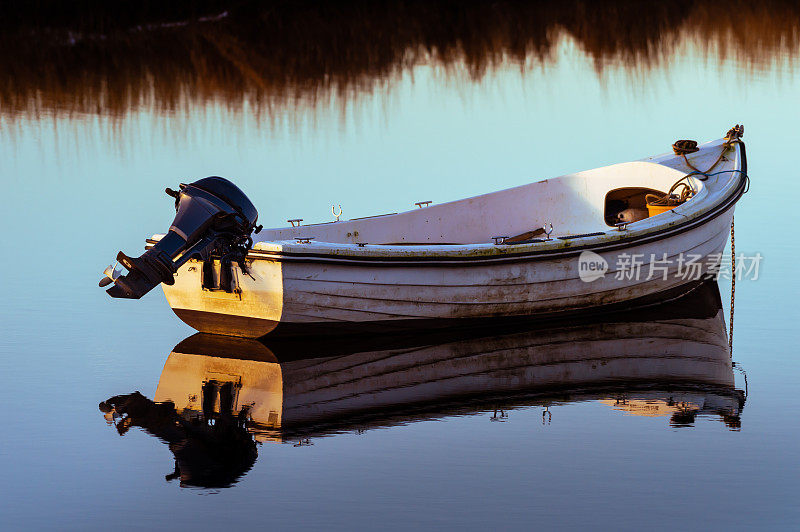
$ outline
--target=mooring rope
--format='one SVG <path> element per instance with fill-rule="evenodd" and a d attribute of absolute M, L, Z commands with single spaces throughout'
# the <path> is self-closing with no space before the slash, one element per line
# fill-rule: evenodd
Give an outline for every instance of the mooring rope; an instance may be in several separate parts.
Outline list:
<path fill-rule="evenodd" d="M 692 169 L 697 174 L 705 175 L 709 172 L 721 162 L 726 152 L 733 144 L 741 142 L 741 141 L 737 139 L 731 138 L 726 141 L 722 146 L 722 150 L 719 156 L 715 161 L 705 172 L 701 171 L 691 164 L 688 159 L 685 152 L 681 154 L 688 167 Z"/>
<path fill-rule="evenodd" d="M 729 131 L 719 156 L 707 170 L 701 171 L 688 160 L 687 155 L 699 151 L 697 142 L 693 140 L 679 140 L 672 144 L 672 148 L 676 155 L 682 156 L 686 165 L 693 170 L 676 181 L 665 195 L 647 194 L 645 198 L 647 205 L 658 206 L 677 206 L 690 199 L 695 192 L 694 188 L 688 183 L 688 178 L 697 175 L 700 180 L 704 181 L 714 174 L 709 174 L 723 159 L 726 152 L 735 144 L 742 142 L 738 136 L 742 133 L 738 125 Z M 679 196 L 673 197 L 673 192 L 682 186 Z"/>
<path fill-rule="evenodd" d="M 687 166 L 694 171 L 682 177 L 673 184 L 668 193 L 662 196 L 651 194 L 645 196 L 648 205 L 664 205 L 669 206 L 678 205 L 689 199 L 694 192 L 693 188 L 688 183 L 688 178 L 694 175 L 698 175 L 698 179 L 705 180 L 714 175 L 725 172 L 725 171 L 709 174 L 723 159 L 726 152 L 735 144 L 743 144 L 741 137 L 744 132 L 744 127 L 737 124 L 728 131 L 719 156 L 707 170 L 701 171 L 688 160 L 687 155 L 699 151 L 697 142 L 692 140 L 679 140 L 673 143 L 672 147 L 676 155 L 682 156 Z M 731 248 L 731 293 L 729 323 L 729 353 L 732 360 L 733 346 L 733 336 L 735 301 L 736 275 L 735 226 L 734 217 L 732 217 L 730 230 Z M 740 170 L 746 181 L 744 194 L 749 190 L 750 179 L 746 173 Z M 682 184 L 681 196 L 673 197 L 672 193 Z"/>
<path fill-rule="evenodd" d="M 736 264 L 735 241 L 735 227 L 734 223 L 735 217 L 732 217 L 731 227 L 730 231 L 731 237 L 731 297 L 730 304 L 729 327 L 729 352 L 732 360 L 733 340 L 734 312 L 735 300 L 736 274 Z"/>

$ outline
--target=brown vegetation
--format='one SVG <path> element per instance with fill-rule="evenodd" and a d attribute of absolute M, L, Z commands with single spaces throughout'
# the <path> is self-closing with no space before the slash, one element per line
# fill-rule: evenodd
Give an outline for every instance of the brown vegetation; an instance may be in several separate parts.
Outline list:
<path fill-rule="evenodd" d="M 732 57 L 753 68 L 783 57 L 796 58 L 800 44 L 800 3 L 786 1 L 702 0 L 659 3 L 632 0 L 543 2 L 453 0 L 437 2 L 414 0 L 320 2 L 311 0 L 257 2 L 252 0 L 175 2 L 77 0 L 73 2 L 36 0 L 22 6 L 0 6 L 0 107 L 4 116 L 45 111 L 92 113 L 117 116 L 140 106 L 172 107 L 218 100 L 236 108 L 246 100 L 264 106 L 314 101 L 321 96 L 348 96 L 389 83 L 413 64 L 424 62 L 446 66 L 463 65 L 471 78 L 478 79 L 502 63 L 547 64 L 562 36 L 572 37 L 601 71 L 608 63 L 646 69 L 669 61 L 679 44 L 689 40 L 722 57 Z"/>

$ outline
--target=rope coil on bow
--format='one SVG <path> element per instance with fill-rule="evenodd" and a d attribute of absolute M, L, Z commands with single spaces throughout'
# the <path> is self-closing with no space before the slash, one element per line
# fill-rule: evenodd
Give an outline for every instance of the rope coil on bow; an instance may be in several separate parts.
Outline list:
<path fill-rule="evenodd" d="M 702 181 L 708 179 L 710 173 L 723 159 L 726 152 L 735 144 L 742 143 L 741 138 L 744 132 L 744 126 L 737 124 L 727 132 L 720 155 L 709 168 L 704 171 L 699 170 L 688 160 L 687 155 L 699 151 L 697 142 L 693 140 L 681 139 L 671 145 L 676 155 L 682 156 L 686 164 L 693 171 L 675 182 L 667 193 L 663 195 L 653 194 L 647 194 L 645 197 L 647 205 L 656 206 L 677 206 L 690 199 L 696 192 L 688 181 L 689 177 L 696 176 Z M 680 189 L 679 195 L 673 193 Z"/>
<path fill-rule="evenodd" d="M 699 151 L 698 145 L 697 141 L 685 139 L 680 140 L 672 144 L 672 148 L 676 155 L 684 155 L 695 152 Z"/>

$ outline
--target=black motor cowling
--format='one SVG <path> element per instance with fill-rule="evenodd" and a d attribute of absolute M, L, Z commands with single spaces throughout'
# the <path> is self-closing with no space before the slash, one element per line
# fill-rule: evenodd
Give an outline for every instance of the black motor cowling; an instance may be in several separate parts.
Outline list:
<path fill-rule="evenodd" d="M 167 188 L 166 193 L 175 198 L 176 215 L 167 234 L 150 249 L 138 258 L 132 258 L 119 251 L 117 261 L 130 271 L 125 275 L 118 275 L 111 266 L 106 271 L 106 275 L 100 282 L 101 287 L 114 283 L 107 291 L 112 297 L 136 299 L 140 298 L 160 283 L 174 284 L 174 275 L 180 266 L 194 258 L 206 260 L 212 257 L 218 257 L 227 262 L 238 262 L 245 271 L 244 257 L 252 244 L 251 234 L 260 230 L 256 225 L 258 214 L 256 208 L 242 191 L 231 182 L 221 177 L 210 176 L 188 184 L 180 184 L 179 191 Z"/>

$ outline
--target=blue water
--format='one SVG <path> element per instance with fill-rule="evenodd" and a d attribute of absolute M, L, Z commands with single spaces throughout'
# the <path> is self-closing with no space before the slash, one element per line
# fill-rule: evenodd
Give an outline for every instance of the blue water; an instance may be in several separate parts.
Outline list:
<path fill-rule="evenodd" d="M 663 67 L 642 74 L 610 69 L 599 76 L 582 54 L 566 45 L 553 66 L 522 75 L 511 65 L 478 82 L 421 65 L 385 90 L 359 96 L 342 109 L 336 104 L 283 110 L 271 120 L 211 106 L 167 113 L 143 108 L 115 120 L 77 115 L 3 118 L 0 167 L 3 184 L 2 279 L 0 362 L 4 378 L 0 462 L 4 476 L 0 509 L 4 529 L 212 528 L 251 525 L 281 529 L 426 528 L 509 529 L 597 527 L 623 529 L 795 528 L 800 523 L 797 402 L 800 365 L 797 358 L 798 228 L 800 184 L 795 156 L 798 138 L 800 80 L 794 67 L 780 62 L 762 70 L 745 69 L 733 61 L 717 64 L 690 50 Z M 177 319 L 158 290 L 137 302 L 109 299 L 96 282 L 119 248 L 132 255 L 142 249 L 144 237 L 166 230 L 174 212 L 163 187 L 214 174 L 232 178 L 256 202 L 264 226 L 282 226 L 288 218 L 327 222 L 332 204 L 341 204 L 346 218 L 403 210 L 424 199 L 440 202 L 667 151 L 676 138 L 709 140 L 721 137 L 735 123 L 744 123 L 752 187 L 736 208 L 736 252 L 763 254 L 760 277 L 737 283 L 734 359 L 748 374 L 748 394 L 738 431 L 703 415 L 688 427 L 672 427 L 668 417 L 631 416 L 592 399 L 558 403 L 549 424 L 543 424 L 541 405 L 512 410 L 506 422 L 494 424 L 487 409 L 313 439 L 310 446 L 262 443 L 254 466 L 229 488 L 205 489 L 164 481 L 174 466 L 169 448 L 137 427 L 121 438 L 96 408 L 100 400 L 138 390 L 152 400 L 168 353 L 193 331 Z M 730 286 L 720 283 L 726 318 Z"/>

